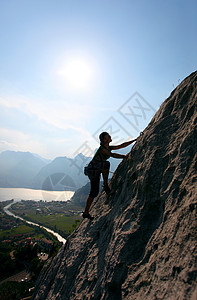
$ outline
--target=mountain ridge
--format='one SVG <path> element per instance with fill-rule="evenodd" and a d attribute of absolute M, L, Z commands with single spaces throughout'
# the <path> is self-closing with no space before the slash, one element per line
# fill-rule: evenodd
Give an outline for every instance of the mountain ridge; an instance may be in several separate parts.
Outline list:
<path fill-rule="evenodd" d="M 45 162 L 31 153 L 30 152 L 12 151 L 7 150 L 7 151 L 2 152 L 0 155 L 0 187 L 17 187 L 26 188 L 30 187 L 32 179 L 37 173 L 37 171 L 41 169 L 45 164 Z"/>
<path fill-rule="evenodd" d="M 52 160 L 48 160 L 43 158 L 39 155 L 29 152 L 15 151 L 7 150 L 0 153 L 0 188 L 20 188 L 41 189 L 48 190 L 63 191 L 66 189 L 75 191 L 80 188 L 86 185 L 89 179 L 83 174 L 83 168 L 91 159 L 91 157 L 87 157 L 81 153 L 77 154 L 74 158 L 69 158 L 65 156 L 56 157 Z M 112 159 L 110 159 L 111 169 L 113 173 L 120 161 Z M 58 184 L 54 184 L 57 180 L 58 177 L 62 183 Z"/>

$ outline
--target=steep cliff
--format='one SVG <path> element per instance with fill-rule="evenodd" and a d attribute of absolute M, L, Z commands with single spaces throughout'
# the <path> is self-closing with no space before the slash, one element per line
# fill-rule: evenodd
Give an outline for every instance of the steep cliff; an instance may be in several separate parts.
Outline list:
<path fill-rule="evenodd" d="M 96 218 L 92 221 L 84 220 L 75 232 L 71 234 L 66 245 L 59 252 L 48 269 L 39 279 L 33 299 L 47 300 L 58 299 L 112 299 L 195 299 L 197 270 L 196 259 L 196 226 L 197 188 L 196 184 L 197 174 L 197 131 L 196 127 L 197 117 L 197 72 L 194 72 L 179 85 L 164 102 L 148 126 L 144 131 L 144 135 L 140 137 L 132 149 L 128 159 L 121 163 L 114 174 L 110 184 L 114 194 L 107 196 L 102 192 L 92 207 L 91 214 Z"/>

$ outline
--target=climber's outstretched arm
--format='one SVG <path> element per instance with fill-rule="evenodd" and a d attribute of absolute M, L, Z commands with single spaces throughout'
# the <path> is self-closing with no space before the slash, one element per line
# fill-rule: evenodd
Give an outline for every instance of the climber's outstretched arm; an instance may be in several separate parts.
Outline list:
<path fill-rule="evenodd" d="M 110 157 L 123 159 L 126 158 L 126 155 L 119 154 L 110 152 L 110 151 L 106 149 L 102 149 L 102 153 L 110 156 Z"/>
<path fill-rule="evenodd" d="M 131 141 L 127 142 L 126 142 L 116 146 L 111 146 L 111 150 L 115 150 L 127 147 L 128 146 L 137 140 L 137 138 Z"/>

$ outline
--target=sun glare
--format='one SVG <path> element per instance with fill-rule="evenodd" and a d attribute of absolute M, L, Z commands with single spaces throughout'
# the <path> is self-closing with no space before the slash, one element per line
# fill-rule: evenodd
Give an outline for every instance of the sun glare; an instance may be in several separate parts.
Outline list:
<path fill-rule="evenodd" d="M 93 73 L 93 69 L 91 65 L 91 64 L 84 60 L 80 59 L 71 59 L 73 60 L 69 60 L 58 72 L 58 75 L 61 76 L 61 77 L 68 87 L 69 87 L 75 90 L 88 90 L 91 88 Z"/>

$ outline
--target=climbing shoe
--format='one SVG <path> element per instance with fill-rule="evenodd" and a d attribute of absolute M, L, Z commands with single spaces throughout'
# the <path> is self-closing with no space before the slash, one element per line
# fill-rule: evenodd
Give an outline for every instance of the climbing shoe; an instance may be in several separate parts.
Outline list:
<path fill-rule="evenodd" d="M 104 187 L 104 190 L 108 196 L 111 192 L 111 188 L 110 190 L 109 186 L 105 186 L 107 187 Z"/>
<path fill-rule="evenodd" d="M 83 218 L 87 218 L 91 220 L 93 220 L 95 218 L 93 217 L 88 213 L 83 212 L 82 216 Z"/>

